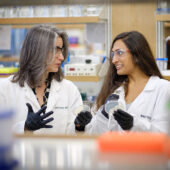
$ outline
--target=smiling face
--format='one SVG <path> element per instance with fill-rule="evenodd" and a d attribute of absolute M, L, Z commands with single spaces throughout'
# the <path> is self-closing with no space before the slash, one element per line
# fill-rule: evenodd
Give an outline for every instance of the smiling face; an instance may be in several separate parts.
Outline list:
<path fill-rule="evenodd" d="M 58 70 L 61 64 L 64 59 L 64 57 L 62 51 L 63 45 L 63 41 L 61 37 L 57 37 L 55 51 L 56 49 L 55 55 L 54 55 L 52 60 L 50 64 L 48 66 L 47 70 L 48 74 L 50 72 L 58 72 Z"/>
<path fill-rule="evenodd" d="M 134 64 L 133 59 L 132 61 L 132 56 L 129 50 L 126 46 L 124 42 L 121 40 L 117 40 L 114 44 L 112 50 L 113 54 L 114 54 L 112 59 L 112 63 L 115 65 L 117 72 L 118 75 L 129 75 L 133 74 L 134 71 L 137 66 L 135 65 Z"/>

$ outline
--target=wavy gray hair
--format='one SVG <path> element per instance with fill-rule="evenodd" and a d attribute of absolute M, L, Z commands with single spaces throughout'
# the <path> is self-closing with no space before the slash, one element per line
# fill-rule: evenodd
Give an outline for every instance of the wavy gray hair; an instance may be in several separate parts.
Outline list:
<path fill-rule="evenodd" d="M 63 47 L 64 53 L 63 51 L 64 60 L 67 58 L 68 54 L 68 37 L 66 33 L 60 31 L 55 27 L 51 25 L 37 25 L 29 29 L 29 30 L 23 43 L 20 54 L 20 66 L 19 70 L 14 76 L 12 82 L 18 82 L 21 87 L 23 87 L 25 82 L 32 88 L 34 88 L 40 86 L 46 73 L 46 71 L 49 61 L 52 60 L 55 50 L 54 45 L 55 47 L 56 39 L 57 37 L 61 37 L 63 41 Z M 56 79 L 57 81 L 61 81 L 64 77 L 60 66 L 58 72 L 49 74 L 51 80 L 52 78 Z"/>

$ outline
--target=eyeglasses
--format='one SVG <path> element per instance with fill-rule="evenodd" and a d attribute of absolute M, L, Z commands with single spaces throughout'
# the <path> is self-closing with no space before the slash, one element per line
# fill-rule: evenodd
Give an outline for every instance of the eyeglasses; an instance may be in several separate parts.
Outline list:
<path fill-rule="evenodd" d="M 64 52 L 64 48 L 63 47 L 61 48 L 57 46 L 55 48 L 55 53 L 58 55 L 62 54 L 63 56 Z"/>
<path fill-rule="evenodd" d="M 130 50 L 126 49 L 128 50 L 117 49 L 119 50 L 112 51 L 111 53 L 111 57 L 112 61 L 115 55 L 120 58 L 125 54 L 123 53 L 130 52 Z"/>

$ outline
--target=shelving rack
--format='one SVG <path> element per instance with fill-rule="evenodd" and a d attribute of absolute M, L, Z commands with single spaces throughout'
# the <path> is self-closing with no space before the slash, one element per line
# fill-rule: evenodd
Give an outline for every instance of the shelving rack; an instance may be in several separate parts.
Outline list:
<path fill-rule="evenodd" d="M 169 0 L 157 0 L 157 4 L 156 21 L 156 38 L 157 36 L 156 47 L 157 51 L 156 52 L 157 56 L 155 57 L 160 58 L 164 58 L 168 56 L 165 56 L 165 29 L 170 29 L 167 27 L 167 23 L 169 26 L 170 22 L 170 13 L 168 13 L 168 8 L 169 10 L 170 6 Z"/>
<path fill-rule="evenodd" d="M 157 50 L 156 55 L 157 53 L 157 58 L 164 57 L 162 58 L 166 57 L 165 54 L 165 34 L 164 30 L 167 24 L 168 26 L 170 23 L 170 14 L 157 14 L 156 17 L 156 27 L 157 37 L 156 35 L 157 39 L 157 48 L 156 48 Z"/>
<path fill-rule="evenodd" d="M 107 4 L 106 9 L 105 9 L 101 12 L 99 16 L 92 16 L 72 17 L 31 17 L 25 18 L 20 17 L 16 18 L 0 18 L 0 25 L 11 25 L 12 28 L 28 28 L 35 24 L 46 24 L 51 23 L 55 25 L 59 28 L 63 28 L 67 29 L 72 28 L 85 29 L 84 25 L 88 23 L 106 23 L 106 43 L 105 41 L 106 47 L 106 54 L 107 52 L 108 54 L 111 43 L 112 35 L 111 37 L 112 32 L 111 29 L 112 31 L 111 25 L 112 27 L 111 21 L 112 23 L 111 16 L 111 9 L 110 0 L 105 1 L 106 6 Z M 20 0 L 16 0 L 10 1 L 8 0 L 4 2 L 4 6 L 19 6 L 40 5 L 47 5 L 47 2 L 48 1 L 38 1 L 36 2 L 31 0 L 29 1 L 25 0 L 21 2 Z M 67 77 L 66 78 L 73 81 L 92 81 L 96 82 L 100 81 L 100 78 L 96 76 L 80 77 L 69 77 L 71 76 Z M 49 0 L 48 3 L 51 5 L 59 5 L 63 4 L 67 5 L 71 4 L 83 4 L 87 5 L 87 2 L 81 1 L 75 1 L 73 2 L 72 0 L 66 1 L 57 1 Z M 103 4 L 103 2 L 101 1 L 92 0 L 89 4 Z M 1 2 L 0 1 L 0 6 L 2 6 Z"/>

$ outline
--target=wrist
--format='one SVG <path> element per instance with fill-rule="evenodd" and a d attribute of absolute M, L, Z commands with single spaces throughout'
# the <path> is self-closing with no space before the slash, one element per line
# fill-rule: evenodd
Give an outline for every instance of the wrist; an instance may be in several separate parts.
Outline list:
<path fill-rule="evenodd" d="M 78 131 L 85 131 L 85 126 L 81 125 L 75 125 L 75 130 Z"/>
<path fill-rule="evenodd" d="M 29 132 L 33 131 L 25 121 L 24 130 L 24 132 L 28 132 L 29 130 Z"/>

